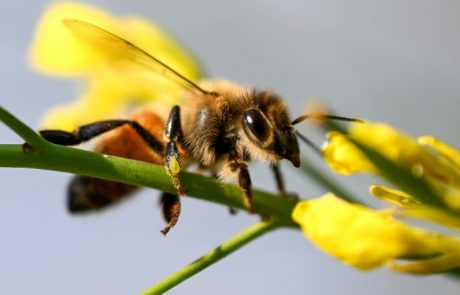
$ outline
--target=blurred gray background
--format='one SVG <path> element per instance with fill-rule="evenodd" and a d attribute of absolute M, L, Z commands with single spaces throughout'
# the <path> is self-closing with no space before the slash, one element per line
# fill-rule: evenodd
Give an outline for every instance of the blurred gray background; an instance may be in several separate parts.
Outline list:
<path fill-rule="evenodd" d="M 433 134 L 459 147 L 460 73 L 460 3 L 456 1 L 400 0 L 348 1 L 335 0 L 285 1 L 162 1 L 154 0 L 132 1 L 94 1 L 90 2 L 119 15 L 130 14 L 140 15 L 162 25 L 186 44 L 202 61 L 212 77 L 229 79 L 246 84 L 274 89 L 285 97 L 294 116 L 299 114 L 309 100 L 321 98 L 341 114 L 388 122 L 414 135 Z M 231 236 L 255 222 L 258 218 L 242 213 L 232 217 L 225 207 L 185 198 L 180 222 L 165 239 L 159 232 L 163 225 L 157 205 L 157 191 L 146 190 L 120 206 L 99 214 L 83 217 L 71 217 L 65 210 L 65 187 L 71 175 L 45 171 L 17 169 L 0 169 L 0 294 L 136 294 L 202 255 Z M 314 248 L 298 231 L 281 230 L 263 237 L 172 290 L 174 294 L 459 294 L 460 285 L 444 276 L 416 277 L 392 274 L 385 270 L 360 272 L 345 266 Z M 31 125 L 37 127 L 41 114 L 50 107 L 76 96 L 75 83 L 42 76 L 28 69 L 24 57 L 37 20 L 49 1 L 1 1 L 0 8 L 0 84 L 0 104 Z M 287 163 L 283 167 L 287 174 L 289 189 L 306 198 L 318 197 L 325 191 L 309 181 Z M 274 190 L 267 165 L 257 164 L 251 167 L 255 186 Z M 367 187 L 371 182 L 368 177 L 337 178 L 367 200 Z M 0 143 L 20 143 L 20 138 L 0 125 Z M 304 127 L 303 131 L 320 145 L 325 135 L 314 127 Z M 315 156 L 308 147 L 304 147 L 306 155 Z"/>

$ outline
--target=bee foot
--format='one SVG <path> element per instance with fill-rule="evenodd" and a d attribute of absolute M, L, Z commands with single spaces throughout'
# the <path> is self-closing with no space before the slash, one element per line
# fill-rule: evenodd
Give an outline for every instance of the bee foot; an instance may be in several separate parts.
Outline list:
<path fill-rule="evenodd" d="M 253 205 L 252 198 L 251 198 L 247 196 L 246 195 L 244 199 L 245 205 L 247 209 L 250 214 L 254 214 L 255 212 L 254 206 Z"/>
<path fill-rule="evenodd" d="M 181 205 L 179 197 L 173 194 L 167 193 L 163 193 L 161 200 L 162 209 L 164 218 L 168 223 L 161 231 L 165 236 L 173 226 L 174 227 L 178 220 L 180 215 L 181 209 Z"/>

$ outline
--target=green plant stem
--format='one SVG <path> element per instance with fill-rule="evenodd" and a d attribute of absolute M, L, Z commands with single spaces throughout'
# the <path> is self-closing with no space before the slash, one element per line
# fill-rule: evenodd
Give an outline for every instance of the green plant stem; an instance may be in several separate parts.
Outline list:
<path fill-rule="evenodd" d="M 7 110 L 0 106 L 0 119 L 3 123 L 17 134 L 26 141 L 29 145 L 34 147 L 37 149 L 48 146 L 50 144 L 42 139 L 43 138 L 32 129 L 24 123 L 11 114 Z"/>
<path fill-rule="evenodd" d="M 115 181 L 143 187 L 148 187 L 175 194 L 175 189 L 163 166 L 112 156 L 49 144 L 44 150 L 29 152 L 23 149 L 22 145 L 5 145 L 0 145 L 0 167 L 31 168 L 58 171 Z M 187 191 L 187 195 L 200 199 L 246 210 L 240 189 L 233 185 L 219 182 L 212 178 L 183 171 L 180 177 L 183 184 Z M 253 199 L 256 212 L 263 216 L 270 215 L 276 216 L 285 226 L 298 227 L 291 219 L 290 215 L 297 201 L 293 199 L 253 189 Z"/>
<path fill-rule="evenodd" d="M 262 235 L 280 226 L 280 224 L 276 222 L 260 222 L 255 224 L 231 238 L 205 255 L 173 274 L 163 280 L 151 288 L 142 293 L 144 295 L 162 294 L 213 264 L 221 260 L 230 254 Z"/>

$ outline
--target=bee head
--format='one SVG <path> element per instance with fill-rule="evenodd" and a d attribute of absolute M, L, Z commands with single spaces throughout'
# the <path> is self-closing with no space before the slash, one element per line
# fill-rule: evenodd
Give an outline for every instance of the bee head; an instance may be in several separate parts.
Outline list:
<path fill-rule="evenodd" d="M 248 142 L 247 146 L 251 155 L 270 162 L 275 162 L 281 159 L 288 159 L 296 167 L 300 167 L 299 147 L 295 129 L 292 124 L 288 114 L 286 103 L 276 95 L 269 91 L 263 91 L 254 94 L 250 106 L 244 112 L 242 116 L 242 128 L 246 137 Z"/>

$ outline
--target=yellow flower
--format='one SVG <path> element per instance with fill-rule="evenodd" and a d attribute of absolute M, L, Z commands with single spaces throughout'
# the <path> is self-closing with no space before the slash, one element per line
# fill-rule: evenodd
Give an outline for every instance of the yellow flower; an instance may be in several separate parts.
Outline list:
<path fill-rule="evenodd" d="M 377 151 L 390 160 L 409 169 L 416 176 L 427 176 L 440 181 L 447 181 L 451 184 L 460 186 L 460 175 L 455 167 L 452 166 L 446 158 L 436 154 L 423 145 L 419 144 L 416 140 L 386 124 L 380 123 L 372 123 L 368 122 L 363 124 L 352 124 L 349 130 L 349 134 L 346 136 L 337 132 L 331 132 L 329 136 L 329 142 L 323 149 L 325 159 L 332 169 L 339 173 L 345 174 L 349 174 L 357 172 L 377 172 L 377 171 L 362 152 L 346 138 L 348 137 Z M 349 173 L 342 173 L 346 171 Z"/>
<path fill-rule="evenodd" d="M 418 138 L 418 141 L 420 144 L 429 146 L 434 149 L 453 165 L 455 165 L 456 168 L 460 170 L 460 153 L 458 150 L 451 146 L 447 144 L 432 136 L 423 136 Z"/>
<path fill-rule="evenodd" d="M 393 218 L 390 210 L 376 211 L 363 206 L 349 203 L 329 193 L 318 199 L 299 202 L 292 214 L 293 220 L 299 224 L 306 237 L 325 252 L 356 268 L 367 270 L 382 266 L 387 266 L 396 271 L 418 274 L 424 274 L 442 272 L 455 268 L 460 267 L 460 238 L 440 234 L 423 230 L 409 226 Z M 400 259 L 409 257 L 418 259 L 404 263 L 395 262 Z"/>
<path fill-rule="evenodd" d="M 129 54 L 102 42 L 95 47 L 84 43 L 62 21 L 66 19 L 76 19 L 93 24 L 127 40 L 164 62 L 191 80 L 198 80 L 202 78 L 201 70 L 194 58 L 181 47 L 177 42 L 158 27 L 141 18 L 135 17 L 129 17 L 117 18 L 107 13 L 92 7 L 76 3 L 58 2 L 47 9 L 42 18 L 37 28 L 34 41 L 31 47 L 29 56 L 32 65 L 39 71 L 56 76 L 78 78 L 83 81 L 83 95 L 76 101 L 57 107 L 49 112 L 43 120 L 43 127 L 64 129 L 68 130 L 85 123 L 115 116 L 126 113 L 128 108 L 141 104 L 147 104 L 160 100 L 163 107 L 175 103 L 182 94 L 183 90 L 162 76 L 129 62 Z"/>
<path fill-rule="evenodd" d="M 416 218 L 430 221 L 456 229 L 460 229 L 460 218 L 453 211 L 460 212 L 460 151 L 430 136 L 421 137 L 417 140 L 385 124 L 368 122 L 363 124 L 353 124 L 346 135 L 336 132 L 329 132 L 329 143 L 323 147 L 323 156 L 330 167 L 337 172 L 346 175 L 357 173 L 389 174 L 388 167 L 379 167 L 367 157 L 365 152 L 356 145 L 362 146 L 378 153 L 390 162 L 406 171 L 409 177 L 402 182 L 394 178 L 390 178 L 398 185 L 414 192 L 414 194 L 380 185 L 370 186 L 370 194 L 396 206 L 396 208 L 379 211 L 346 202 L 328 194 L 319 199 L 299 203 L 293 213 L 293 219 L 300 224 L 305 235 L 315 244 L 326 252 L 348 264 L 361 269 L 370 269 L 385 265 L 396 271 L 423 274 L 442 272 L 460 267 L 460 238 L 415 228 L 395 219 L 394 216 Z M 431 191 L 425 196 L 419 196 L 425 192 L 410 187 L 405 182 L 413 178 L 422 181 L 411 184 L 426 184 L 426 189 Z M 404 263 L 396 262 L 405 258 L 417 258 L 410 262 Z M 431 201 L 427 196 L 437 199 Z"/>
<path fill-rule="evenodd" d="M 338 132 L 330 132 L 329 137 L 329 142 L 323 149 L 323 156 L 330 167 L 338 173 L 349 174 L 360 172 L 379 174 L 379 169 L 372 164 L 362 151 L 351 142 L 349 138 L 378 152 L 389 160 L 410 172 L 414 177 L 423 179 L 448 207 L 454 210 L 460 211 L 460 170 L 459 166 L 460 160 L 460 153 L 453 148 L 432 137 L 423 137 L 418 141 L 385 124 L 379 123 L 366 123 L 364 124 L 353 124 L 346 136 Z M 416 200 L 419 196 L 413 196 Z"/>

